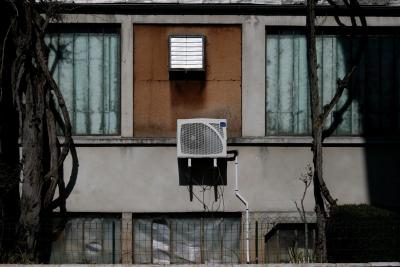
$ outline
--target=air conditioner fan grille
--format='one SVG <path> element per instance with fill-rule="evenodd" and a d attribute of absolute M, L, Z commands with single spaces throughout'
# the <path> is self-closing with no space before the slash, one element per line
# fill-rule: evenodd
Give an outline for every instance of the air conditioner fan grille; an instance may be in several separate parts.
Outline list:
<path fill-rule="evenodd" d="M 181 130 L 181 150 L 183 154 L 200 155 L 210 155 L 219 154 L 223 152 L 223 144 L 221 139 L 215 131 L 207 125 L 203 123 L 187 123 L 182 125 Z M 218 129 L 216 125 L 212 125 L 220 133 L 224 131 Z"/>

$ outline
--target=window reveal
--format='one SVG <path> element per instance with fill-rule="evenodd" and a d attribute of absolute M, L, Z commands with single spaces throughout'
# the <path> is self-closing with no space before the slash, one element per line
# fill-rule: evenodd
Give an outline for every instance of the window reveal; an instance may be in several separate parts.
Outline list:
<path fill-rule="evenodd" d="M 399 99 L 400 85 L 399 73 L 400 67 L 400 37 L 391 35 L 369 35 L 367 44 L 363 57 L 354 76 L 350 91 L 345 90 L 344 94 L 336 107 L 336 111 L 345 106 L 346 110 L 341 121 L 333 134 L 345 136 L 358 135 L 394 135 L 400 132 L 400 103 Z M 283 31 L 278 33 L 268 34 L 266 40 L 266 135 L 309 135 L 311 131 L 311 117 L 309 105 L 309 98 L 306 49 L 306 36 L 298 32 Z M 336 82 L 338 78 L 343 78 L 355 57 L 361 39 L 348 36 L 330 35 L 319 35 L 317 39 L 318 77 L 321 99 L 323 104 L 327 104 L 333 96 L 336 89 Z M 326 128 L 333 122 L 334 118 L 331 113 L 327 121 Z M 349 97 L 351 101 L 345 103 Z"/>
<path fill-rule="evenodd" d="M 53 48 L 50 50 L 49 61 L 50 68 L 54 64 L 56 57 L 56 51 L 61 51 L 61 57 L 55 65 L 53 76 L 60 88 L 65 100 L 71 119 L 74 135 L 114 135 L 119 133 L 120 87 L 120 72 L 119 68 L 120 59 L 119 55 L 120 39 L 119 34 L 115 32 L 59 32 L 46 35 L 46 41 Z"/>

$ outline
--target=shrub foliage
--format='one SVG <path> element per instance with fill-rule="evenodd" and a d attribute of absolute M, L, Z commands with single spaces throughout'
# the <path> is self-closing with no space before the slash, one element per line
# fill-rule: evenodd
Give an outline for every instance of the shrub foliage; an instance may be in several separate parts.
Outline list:
<path fill-rule="evenodd" d="M 400 261 L 400 214 L 367 205 L 343 205 L 335 208 L 331 213 L 327 227 L 327 249 L 329 262 L 381 262 Z"/>

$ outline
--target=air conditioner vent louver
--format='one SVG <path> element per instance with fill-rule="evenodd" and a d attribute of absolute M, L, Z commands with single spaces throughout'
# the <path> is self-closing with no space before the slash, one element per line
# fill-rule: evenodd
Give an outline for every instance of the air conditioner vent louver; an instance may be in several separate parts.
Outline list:
<path fill-rule="evenodd" d="M 169 65 L 170 71 L 182 71 L 193 70 L 204 71 L 204 55 L 205 37 L 200 35 L 193 35 L 189 36 L 183 35 L 170 35 L 169 38 Z"/>
<path fill-rule="evenodd" d="M 213 157 L 226 157 L 226 120 L 220 119 L 192 119 L 188 120 L 178 120 L 177 139 L 177 151 L 178 157 L 188 158 Z"/>

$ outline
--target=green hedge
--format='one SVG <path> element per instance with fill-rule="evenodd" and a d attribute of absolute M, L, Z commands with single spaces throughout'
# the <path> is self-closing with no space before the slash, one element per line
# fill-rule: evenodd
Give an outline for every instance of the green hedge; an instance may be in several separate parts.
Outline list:
<path fill-rule="evenodd" d="M 353 262 L 400 261 L 400 215 L 393 212 L 366 205 L 341 205 L 331 212 L 327 225 L 327 249 L 329 262 Z"/>

